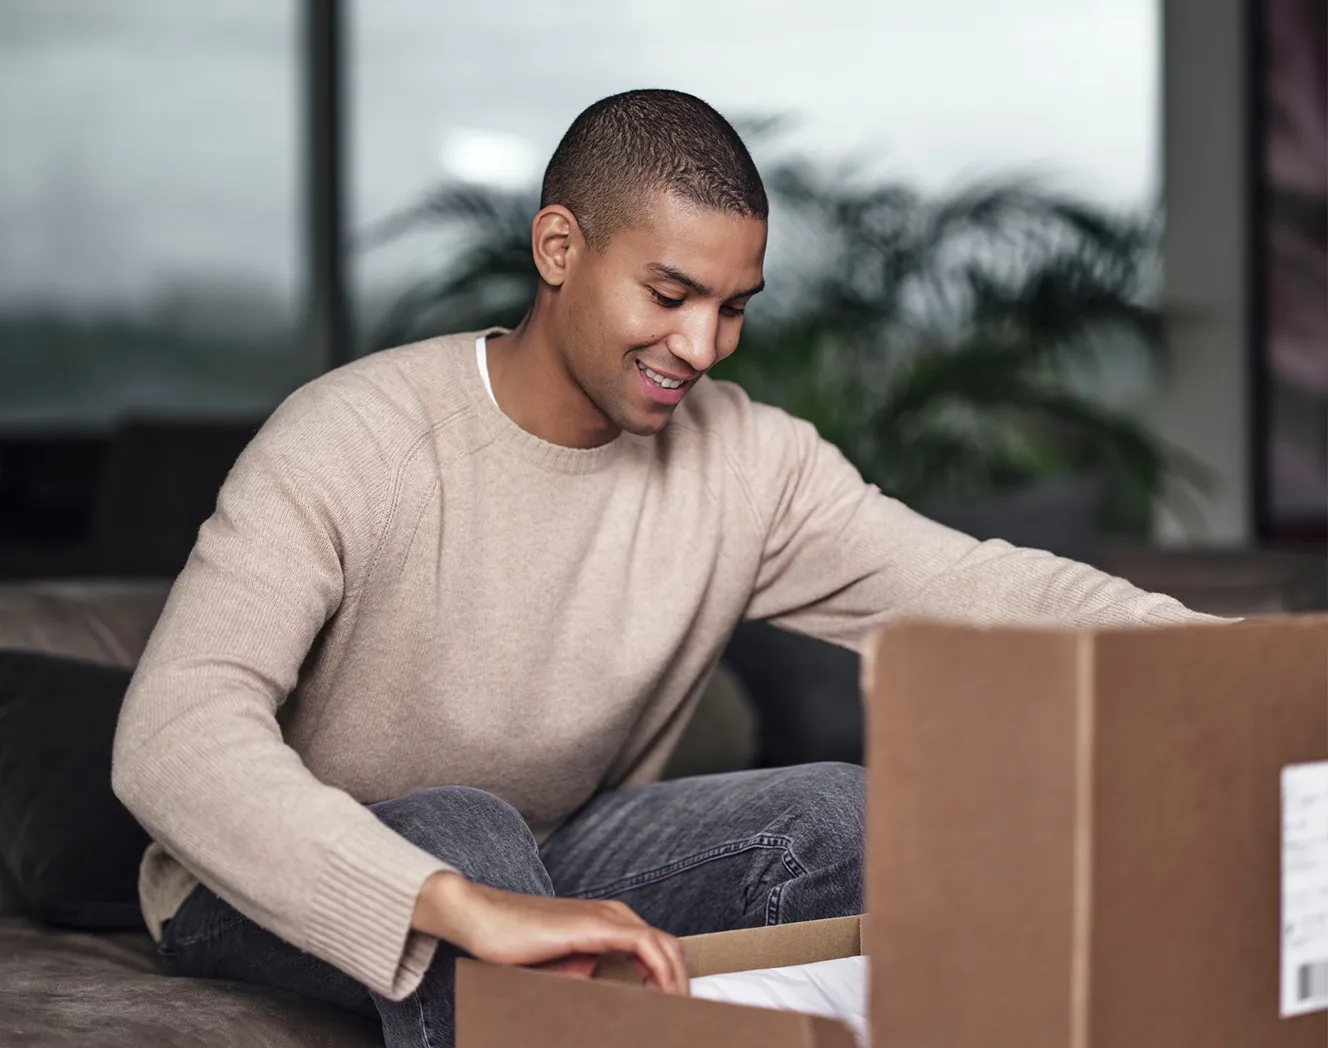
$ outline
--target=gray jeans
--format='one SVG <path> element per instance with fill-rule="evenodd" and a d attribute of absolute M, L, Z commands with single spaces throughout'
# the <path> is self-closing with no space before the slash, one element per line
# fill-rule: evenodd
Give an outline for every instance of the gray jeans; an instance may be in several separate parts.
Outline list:
<path fill-rule="evenodd" d="M 863 839 L 863 771 L 855 765 L 823 763 L 684 779 L 604 793 L 588 803 L 539 849 L 516 809 L 488 793 L 463 787 L 436 788 L 371 806 L 377 816 L 403 836 L 480 882 L 512 892 L 623 901 L 651 924 L 678 936 L 857 914 L 861 909 L 861 862 Z M 331 966 L 295 948 L 238 913 L 201 885 L 188 897 L 164 931 L 159 954 L 171 974 L 252 982 L 318 999 L 380 1020 L 387 1048 L 451 1048 L 453 1041 L 453 973 L 457 951 L 443 942 L 417 993 L 399 1003 L 380 997 Z"/>

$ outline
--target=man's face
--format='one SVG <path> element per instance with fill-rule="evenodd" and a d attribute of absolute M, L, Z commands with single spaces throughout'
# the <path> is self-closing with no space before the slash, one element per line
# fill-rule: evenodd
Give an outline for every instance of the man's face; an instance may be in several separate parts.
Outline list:
<path fill-rule="evenodd" d="M 570 259 L 566 279 L 559 292 L 561 348 L 568 371 L 594 405 L 619 428 L 640 435 L 654 434 L 666 425 L 674 409 L 703 373 L 736 349 L 746 303 L 761 287 L 767 227 L 763 220 L 700 208 L 670 195 L 659 194 L 643 221 L 618 230 L 599 251 L 581 244 Z"/>

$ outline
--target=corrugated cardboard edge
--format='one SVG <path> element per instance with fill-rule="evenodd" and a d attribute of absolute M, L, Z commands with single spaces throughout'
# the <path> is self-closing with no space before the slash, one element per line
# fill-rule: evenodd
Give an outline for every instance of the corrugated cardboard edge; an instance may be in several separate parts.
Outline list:
<path fill-rule="evenodd" d="M 540 1048 L 855 1048 L 849 1027 L 831 1020 L 801 1014 L 670 995 L 598 979 L 580 979 L 527 969 L 460 960 L 456 968 L 457 1048 L 522 1048 L 539 1044 Z"/>
<path fill-rule="evenodd" d="M 861 917 L 849 917 L 736 930 L 681 938 L 691 976 L 696 977 L 739 971 L 788 966 L 854 956 L 862 953 Z M 623 956 L 609 955 L 596 968 L 595 977 L 639 986 L 643 981 L 637 968 Z"/>
<path fill-rule="evenodd" d="M 1088 1048 L 1090 1034 L 1093 891 L 1092 876 L 1093 864 L 1094 758 L 1096 646 L 1094 633 L 1084 633 L 1079 637 L 1075 671 L 1075 818 L 1072 898 L 1073 902 L 1070 1004 L 1070 1048 Z"/>

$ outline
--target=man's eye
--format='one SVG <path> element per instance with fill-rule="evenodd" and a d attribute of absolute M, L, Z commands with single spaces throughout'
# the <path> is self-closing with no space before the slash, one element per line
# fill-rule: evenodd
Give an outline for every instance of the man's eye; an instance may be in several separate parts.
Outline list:
<path fill-rule="evenodd" d="M 677 308 L 683 304 L 683 299 L 675 298 L 671 298 L 662 294 L 651 287 L 651 293 L 659 304 L 667 308 Z"/>
<path fill-rule="evenodd" d="M 743 307 L 729 306 L 725 306 L 721 307 L 721 314 L 731 317 L 739 317 L 743 316 L 745 311 Z"/>

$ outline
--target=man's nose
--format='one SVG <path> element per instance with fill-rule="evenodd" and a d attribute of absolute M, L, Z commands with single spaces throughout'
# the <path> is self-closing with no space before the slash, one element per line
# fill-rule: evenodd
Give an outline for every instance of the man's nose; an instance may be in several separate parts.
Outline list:
<path fill-rule="evenodd" d="M 717 337 L 718 333 L 718 317 L 707 311 L 696 310 L 665 343 L 670 352 L 698 372 L 705 372 L 716 362 L 718 355 Z"/>

